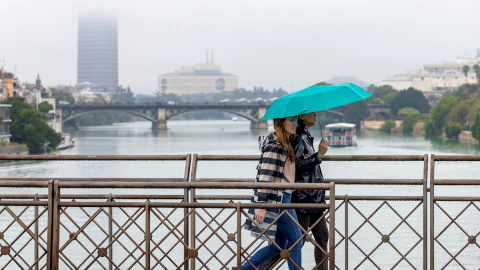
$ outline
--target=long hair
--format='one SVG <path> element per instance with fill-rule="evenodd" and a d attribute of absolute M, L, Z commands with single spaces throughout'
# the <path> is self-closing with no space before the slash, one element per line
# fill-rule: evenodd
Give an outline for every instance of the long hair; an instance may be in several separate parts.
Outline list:
<path fill-rule="evenodd" d="M 288 156 L 292 162 L 296 160 L 293 148 L 291 144 L 295 138 L 295 135 L 288 136 L 285 132 L 284 128 L 283 123 L 286 119 L 287 118 L 277 118 L 273 120 L 274 124 L 274 132 L 277 137 L 277 138 L 280 143 L 288 152 Z"/>
<path fill-rule="evenodd" d="M 301 134 L 303 130 L 304 128 L 305 130 L 305 125 L 303 121 L 300 117 L 300 116 L 301 115 L 297 116 L 297 134 Z"/>

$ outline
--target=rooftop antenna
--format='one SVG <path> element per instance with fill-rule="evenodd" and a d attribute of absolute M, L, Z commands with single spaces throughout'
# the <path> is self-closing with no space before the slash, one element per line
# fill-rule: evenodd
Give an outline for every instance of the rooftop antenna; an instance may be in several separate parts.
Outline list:
<path fill-rule="evenodd" d="M 215 50 L 211 49 L 211 64 L 214 64 L 214 51 Z"/>

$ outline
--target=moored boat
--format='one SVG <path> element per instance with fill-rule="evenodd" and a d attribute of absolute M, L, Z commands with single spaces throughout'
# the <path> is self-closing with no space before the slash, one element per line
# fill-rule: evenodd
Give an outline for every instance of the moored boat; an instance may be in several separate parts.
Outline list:
<path fill-rule="evenodd" d="M 349 123 L 336 123 L 330 124 L 325 126 L 325 136 L 328 142 L 328 146 L 340 147 L 353 146 L 357 146 L 356 137 L 356 125 Z"/>

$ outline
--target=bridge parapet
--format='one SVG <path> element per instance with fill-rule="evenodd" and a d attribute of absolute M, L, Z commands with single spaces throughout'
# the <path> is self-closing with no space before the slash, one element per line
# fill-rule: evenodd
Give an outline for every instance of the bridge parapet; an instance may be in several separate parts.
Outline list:
<path fill-rule="evenodd" d="M 246 104 L 238 105 L 216 104 L 177 104 L 173 105 L 163 104 L 147 104 L 143 105 L 133 104 L 90 104 L 68 105 L 61 105 L 57 106 L 57 114 L 60 115 L 59 120 L 62 123 L 68 121 L 86 113 L 99 110 L 120 111 L 126 112 L 143 118 L 152 122 L 152 130 L 162 130 L 167 129 L 167 121 L 175 118 L 187 113 L 204 110 L 214 110 L 228 112 L 249 120 L 251 121 L 250 129 L 267 129 L 267 121 L 260 121 L 269 105 L 264 104 Z"/>

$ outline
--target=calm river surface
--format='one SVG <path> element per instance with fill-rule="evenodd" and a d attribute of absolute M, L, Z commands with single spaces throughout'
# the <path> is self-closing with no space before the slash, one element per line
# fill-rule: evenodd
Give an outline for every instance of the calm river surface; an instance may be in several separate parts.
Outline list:
<path fill-rule="evenodd" d="M 202 154 L 255 155 L 259 154 L 257 140 L 259 135 L 266 135 L 266 130 L 249 130 L 249 121 L 168 121 L 168 131 L 152 132 L 150 122 L 121 123 L 110 126 L 84 127 L 72 133 L 76 147 L 58 152 L 62 155 L 137 155 Z M 0 177 L 169 177 L 182 178 L 184 173 L 184 164 L 180 162 L 85 162 L 67 162 L 13 162 L 1 165 Z M 336 148 L 330 147 L 328 154 L 335 155 L 417 155 L 430 154 L 453 155 L 480 155 L 480 145 L 452 141 L 430 140 L 420 137 L 411 137 L 383 134 L 366 130 L 357 137 L 358 147 Z M 376 178 L 421 179 L 423 175 L 423 162 L 378 163 L 372 164 L 365 162 L 323 162 L 322 169 L 326 178 Z M 354 234 L 354 230 L 366 219 L 358 214 L 353 216 L 348 226 L 352 240 L 360 246 L 363 252 L 351 244 L 349 251 L 350 262 L 349 269 L 353 269 L 360 264 L 359 269 L 377 269 L 369 259 L 362 263 L 368 253 L 372 251 L 378 243 L 376 235 L 373 241 L 368 237 L 362 236 L 362 231 L 376 234 L 375 228 L 365 226 Z M 207 162 L 198 169 L 197 177 L 220 177 L 255 178 L 255 162 L 245 162 L 233 165 Z M 337 195 L 405 195 L 422 196 L 422 187 L 404 186 L 336 186 Z M 399 261 L 399 269 L 421 268 L 421 243 L 411 251 L 409 262 L 402 260 L 398 254 L 382 258 L 382 254 L 390 254 L 393 248 L 385 244 L 371 257 L 379 267 L 389 269 Z M 359 202 L 355 206 L 364 209 L 364 216 L 372 215 L 371 221 L 378 221 L 378 229 L 384 234 L 390 233 L 399 223 L 399 217 L 387 207 L 383 207 L 374 215 L 372 214 L 381 202 L 373 206 Z M 436 176 L 440 178 L 472 179 L 480 177 L 479 163 L 472 164 L 456 163 L 449 166 L 439 166 Z M 463 265 L 468 269 L 478 269 L 480 258 L 478 246 L 470 245 L 459 257 Z M 401 246 L 405 239 L 418 239 L 417 234 L 403 224 L 397 233 L 393 233 L 391 238 L 403 254 L 412 246 Z M 479 195 L 479 187 L 457 188 L 436 189 L 436 195 Z M 452 227 L 452 234 L 462 240 L 445 240 L 453 249 L 448 252 L 455 254 L 463 247 L 467 237 L 460 229 Z M 393 207 L 404 217 L 417 206 L 418 202 L 392 202 Z M 468 209 L 476 218 L 463 221 L 468 228 L 473 227 L 472 232 L 467 230 L 470 235 L 477 235 L 480 217 L 473 207 Z M 421 206 L 408 218 L 417 233 L 422 233 L 421 223 L 422 215 Z M 313 264 L 311 247 L 304 249 L 304 267 L 309 270 Z M 342 243 L 337 250 L 337 263 L 344 269 L 344 246 Z M 447 259 L 439 259 L 441 269 L 449 260 L 441 247 L 437 246 L 435 250 L 437 255 Z M 455 211 L 454 216 L 465 207 L 465 203 L 453 203 L 444 207 Z M 156 194 L 162 193 L 171 194 L 173 191 L 143 190 L 140 192 Z M 320 136 L 319 128 L 315 126 L 311 131 L 318 143 Z M 453 261 L 445 269 L 462 269 Z M 89 193 L 110 193 L 110 190 L 88 190 Z M 339 229 L 344 230 L 343 219 L 337 219 Z M 246 233 L 243 239 L 245 246 L 251 238 Z M 438 218 L 440 222 L 448 222 L 444 214 Z M 13 190 L 12 193 L 24 193 L 25 190 Z M 232 191 L 221 191 L 230 194 L 239 194 Z M 241 194 L 250 194 L 252 191 L 241 191 Z M 341 216 L 345 213 L 340 209 L 337 215 Z M 461 259 L 464 255 L 471 259 Z M 217 268 L 212 261 L 213 269 Z"/>

